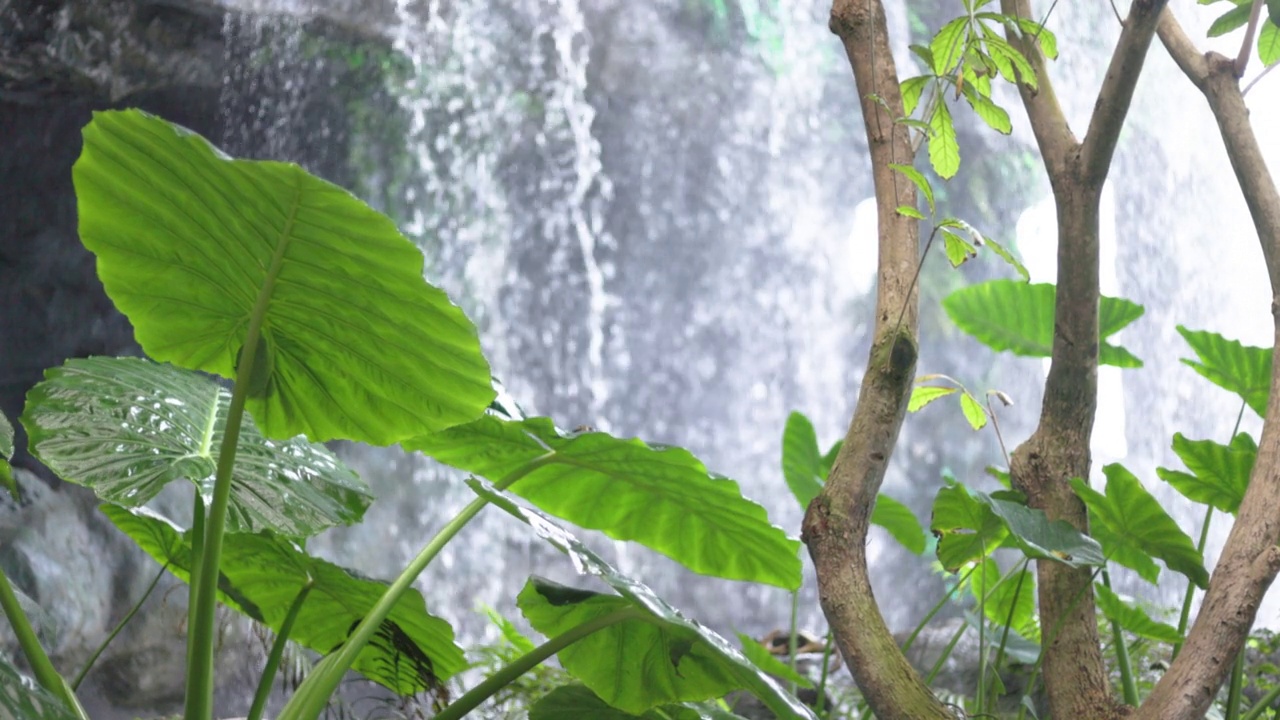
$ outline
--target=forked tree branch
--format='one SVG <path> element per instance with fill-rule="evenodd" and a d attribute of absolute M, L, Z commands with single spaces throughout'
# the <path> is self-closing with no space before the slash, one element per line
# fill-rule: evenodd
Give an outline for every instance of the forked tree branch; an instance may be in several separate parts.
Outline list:
<path fill-rule="evenodd" d="M 1057 286 L 1052 364 L 1046 383 L 1039 425 L 1033 434 L 1011 457 L 1011 475 L 1016 486 L 1025 493 L 1031 506 L 1043 510 L 1050 520 L 1065 520 L 1081 531 L 1088 531 L 1087 510 L 1069 486 L 1070 479 L 1090 477 L 1090 442 L 1097 402 L 1097 357 L 1099 337 L 1099 209 L 1101 192 L 1144 59 L 1152 39 L 1163 0 L 1135 0 L 1114 52 L 1083 143 L 1076 142 L 1057 102 L 1040 47 L 1023 33 L 1010 31 L 1009 40 L 1026 56 L 1037 73 L 1037 90 L 1023 83 L 1019 87 L 1053 187 L 1058 223 Z M 1070 718 L 1111 718 L 1125 715 L 1113 697 L 1100 648 L 1090 572 L 1053 562 L 1037 562 L 1039 611 L 1045 635 L 1043 674 L 1052 717 Z M 1007 14 L 1031 19 L 1029 0 L 1002 0 L 1002 10 Z"/>
<path fill-rule="evenodd" d="M 889 167 L 891 163 L 910 163 L 913 156 L 908 126 L 895 121 L 905 115 L 881 0 L 834 0 L 829 26 L 843 43 L 855 76 L 870 153 L 878 216 L 878 288 L 874 339 L 854 416 L 827 483 L 807 509 L 802 534 L 816 567 L 821 604 L 845 659 L 868 704 L 878 717 L 947 720 L 954 715 L 936 698 L 903 655 L 881 616 L 870 585 L 865 548 L 870 515 L 905 415 L 916 366 L 918 301 L 913 279 L 919 259 L 918 221 L 895 211 L 900 206 L 916 207 L 915 185 Z"/>
<path fill-rule="evenodd" d="M 1280 570 L 1280 518 L 1275 509 L 1280 506 L 1280 391 L 1280 363 L 1276 363 L 1271 382 L 1272 387 L 1255 465 L 1237 517 L 1213 573 L 1207 593 L 1181 653 L 1140 708 L 1137 717 L 1155 720 L 1179 720 L 1203 717 L 1247 637 L 1262 598 Z M 1159 20 L 1159 37 L 1182 70 L 1205 96 L 1216 119 L 1232 166 L 1259 236 L 1273 294 L 1280 298 L 1280 194 L 1267 168 L 1249 121 L 1249 113 L 1239 86 L 1236 61 L 1214 53 L 1202 56 L 1167 9 Z M 1275 352 L 1280 353 L 1280 316 L 1274 299 L 1271 308 L 1276 321 Z"/>

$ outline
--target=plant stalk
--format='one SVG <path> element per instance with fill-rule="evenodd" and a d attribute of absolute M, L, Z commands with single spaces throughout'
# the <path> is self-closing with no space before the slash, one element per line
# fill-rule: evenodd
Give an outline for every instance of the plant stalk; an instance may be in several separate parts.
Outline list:
<path fill-rule="evenodd" d="M 251 707 L 246 720 L 260 720 L 270 695 L 283 654 L 294 624 L 307 596 L 314 586 L 315 582 L 313 578 L 308 579 L 296 596 L 276 636 L 264 667 Z"/>
<path fill-rule="evenodd" d="M 168 568 L 167 562 L 160 569 L 144 593 L 115 627 L 109 635 L 92 654 L 70 685 L 73 690 L 77 689 L 103 652 L 131 620 L 149 597 Z"/>
<path fill-rule="evenodd" d="M 1246 644 L 1236 656 L 1231 673 L 1228 694 L 1225 720 L 1238 720 L 1240 716 L 1244 670 Z"/>
<path fill-rule="evenodd" d="M 39 641 L 36 633 L 20 604 L 16 595 L 6 575 L 0 570 L 0 605 L 40 686 L 63 701 L 70 710 L 83 720 L 87 720 L 87 716 L 71 688 L 53 666 Z"/>

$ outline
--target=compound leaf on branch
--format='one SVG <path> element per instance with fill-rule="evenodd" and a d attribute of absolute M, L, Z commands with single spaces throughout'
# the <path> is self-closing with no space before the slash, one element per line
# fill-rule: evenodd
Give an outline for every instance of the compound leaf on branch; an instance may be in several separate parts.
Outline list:
<path fill-rule="evenodd" d="M 561 433 L 548 418 L 532 418 L 518 422 L 487 416 L 471 423 L 402 443 L 406 449 L 421 451 L 439 461 L 497 482 L 514 473 L 525 473 L 508 488 L 546 512 L 585 528 L 599 530 L 614 539 L 637 542 L 666 555 L 698 573 L 795 589 L 801 583 L 799 543 L 769 521 L 764 508 L 742 496 L 737 482 L 710 474 L 699 460 L 683 448 L 647 444 L 638 439 L 621 439 L 602 432 Z"/>
<path fill-rule="evenodd" d="M 558 657 L 563 667 L 613 707 L 636 714 L 670 703 L 715 698 L 742 687 L 761 699 L 777 717 L 795 720 L 815 720 L 811 710 L 780 689 L 775 682 L 719 635 L 673 608 L 646 586 L 618 572 L 569 533 L 540 512 L 518 505 L 507 495 L 474 478 L 467 483 L 479 495 L 532 528 L 537 535 L 570 557 L 577 572 L 599 578 L 619 593 L 612 595 L 572 588 L 536 577 L 530 579 L 516 602 L 533 628 L 551 638 L 593 619 L 621 610 L 634 609 L 641 615 L 605 627 L 560 651 Z"/>
<path fill-rule="evenodd" d="M 966 38 L 968 34 L 968 17 L 957 17 L 944 25 L 932 39 L 929 48 L 933 64 L 933 72 L 939 76 L 945 76 L 957 66 L 964 54 L 966 47 Z"/>
<path fill-rule="evenodd" d="M 278 631 L 298 592 L 309 581 L 315 582 L 298 615 L 289 639 L 322 654 L 333 652 L 384 594 L 388 584 L 358 576 L 351 571 L 308 555 L 284 537 L 265 532 L 236 534 L 225 536 L 218 584 L 220 601 L 241 613 Z M 461 650 L 454 642 L 454 632 L 448 623 L 427 613 L 422 595 L 413 588 L 403 595 L 354 664 L 353 669 L 403 696 L 442 688 L 445 681 L 468 666 Z M 190 531 L 182 533 L 169 522 L 143 509 L 132 510 L 106 503 L 101 508 L 106 516 L 155 560 L 185 582 L 189 582 L 191 563 Z"/>
<path fill-rule="evenodd" d="M 890 164 L 891 168 L 900 173 L 914 184 L 917 188 L 925 197 L 931 214 L 935 212 L 935 201 L 932 187 L 927 179 L 922 173 L 911 165 L 905 164 Z"/>
<path fill-rule="evenodd" d="M 1142 573 L 1145 568 L 1128 565 L 1124 556 L 1112 552 L 1122 545 L 1133 553 L 1160 559 L 1171 569 L 1184 575 L 1200 588 L 1207 588 L 1208 576 L 1202 556 L 1189 537 L 1146 490 L 1135 476 L 1118 463 L 1103 467 L 1107 482 L 1104 496 L 1079 478 L 1072 478 L 1071 484 L 1090 512 L 1091 526 L 1103 530 L 1094 534 L 1109 557 Z"/>
<path fill-rule="evenodd" d="M 316 178 L 294 164 L 229 159 L 196 134 L 136 110 L 97 112 L 84 131 L 84 148 L 73 169 L 81 240 L 97 256 L 97 272 L 114 304 L 130 319 L 140 346 L 156 360 L 233 379 L 252 316 L 262 318 L 259 347 L 265 362 L 252 368 L 254 390 L 246 406 L 267 438 L 287 438 L 302 434 L 315 441 L 347 439 L 385 445 L 475 419 L 495 396 L 475 327 L 443 292 L 423 281 L 423 255 L 389 220 L 338 186 Z"/>
<path fill-rule="evenodd" d="M 1056 287 L 1051 284 L 1031 284 L 1010 280 L 994 280 L 961 288 L 953 292 L 943 300 L 943 308 L 958 327 L 994 350 L 1011 352 L 1016 355 L 1036 357 L 1051 357 L 1052 351 Z M 1099 364 L 1128 368 L 1141 367 L 1142 362 L 1125 348 L 1108 343 L 1106 339 L 1144 314 L 1142 306 L 1127 300 L 1103 296 L 1100 300 L 1100 331 Z"/>
<path fill-rule="evenodd" d="M 1251 436 L 1246 433 L 1237 434 L 1229 447 L 1210 440 L 1192 441 L 1179 433 L 1174 436 L 1173 449 L 1192 474 L 1157 467 L 1157 474 L 1186 497 L 1196 502 L 1208 504 L 1221 511 L 1232 514 L 1237 512 L 1248 486 L 1258 449 Z"/>
<path fill-rule="evenodd" d="M 1271 382 L 1273 349 L 1248 346 L 1234 340 L 1228 340 L 1219 334 L 1205 331 L 1192 331 L 1180 325 L 1176 328 L 1196 354 L 1199 360 L 1182 359 L 1182 362 L 1213 383 L 1240 396 L 1244 402 L 1260 416 L 1265 417 Z"/>
<path fill-rule="evenodd" d="M 142 359 L 97 357 L 68 360 L 64 365 L 46 370 L 45 379 L 30 390 L 23 420 L 34 454 L 62 479 L 91 488 L 102 499 L 131 508 L 146 503 L 171 481 L 184 478 L 195 484 L 207 504 L 211 501 L 217 460 L 231 395 L 209 376 Z M 330 526 L 358 522 L 373 497 L 367 486 L 326 448 L 299 437 L 284 441 L 263 439 L 252 417 L 244 418 L 231 480 L 227 532 L 252 532 L 267 529 L 292 537 L 309 537 Z"/>

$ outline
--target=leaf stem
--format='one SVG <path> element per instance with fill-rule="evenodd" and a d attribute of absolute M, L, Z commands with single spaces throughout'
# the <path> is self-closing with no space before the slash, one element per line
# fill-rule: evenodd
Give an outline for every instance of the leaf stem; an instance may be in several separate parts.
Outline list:
<path fill-rule="evenodd" d="M 1116 654 L 1118 671 L 1120 676 L 1123 696 L 1125 703 L 1135 707 L 1139 705 L 1138 695 L 1127 644 L 1124 638 L 1120 623 L 1114 619 L 1110 621 L 1112 636 Z M 1102 585 L 1110 591 L 1111 585 L 1108 572 L 1104 570 L 1101 575 Z"/>
<path fill-rule="evenodd" d="M 548 658 L 578 641 L 600 630 L 627 620 L 649 620 L 649 616 L 642 610 L 632 605 L 585 622 L 551 639 L 508 664 L 466 693 L 435 716 L 435 720 L 459 720 L 501 689 Z"/>
<path fill-rule="evenodd" d="M 41 645 L 34 629 L 31 625 L 6 575 L 0 569 L 0 605 L 40 686 L 63 701 L 71 711 L 81 718 L 88 719 L 71 688 L 53 666 Z"/>
<path fill-rule="evenodd" d="M 260 679 L 251 707 L 246 720 L 260 720 L 270 695 L 283 654 L 294 624 L 306 598 L 316 582 L 309 576 L 307 581 L 298 592 L 275 638 Z"/>
<path fill-rule="evenodd" d="M 167 562 L 160 569 L 142 596 L 131 608 L 89 658 L 70 685 L 73 690 L 77 690 L 88 673 L 105 650 L 131 620 L 149 597 L 168 568 Z"/>

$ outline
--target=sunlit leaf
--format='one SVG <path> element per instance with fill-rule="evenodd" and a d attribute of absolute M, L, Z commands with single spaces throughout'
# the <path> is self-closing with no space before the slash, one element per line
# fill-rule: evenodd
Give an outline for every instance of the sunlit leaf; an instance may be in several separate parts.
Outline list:
<path fill-rule="evenodd" d="M 983 42 L 988 55 L 996 65 L 1002 77 L 1008 82 L 1025 84 L 1032 89 L 1038 89 L 1038 80 L 1033 69 L 1023 54 L 1011 45 L 994 31 L 984 25 L 984 33 Z"/>
<path fill-rule="evenodd" d="M 1233 514 L 1238 510 L 1248 486 L 1257 453 L 1257 445 L 1247 433 L 1239 433 L 1228 447 L 1210 440 L 1192 441 L 1179 434 L 1174 435 L 1173 448 L 1192 474 L 1157 467 L 1157 474 L 1186 497 L 1196 502 L 1208 504 L 1221 511 Z"/>
<path fill-rule="evenodd" d="M 620 594 L 610 595 L 572 588 L 532 577 L 516 601 L 530 624 L 543 635 L 554 636 L 587 621 L 618 610 L 635 609 L 641 616 L 599 630 L 558 653 L 561 665 L 613 707 L 637 714 L 673 702 L 721 697 L 732 689 L 745 688 L 762 700 L 779 718 L 813 720 L 815 716 L 805 706 L 785 692 L 722 637 L 676 610 L 643 584 L 624 576 L 543 514 L 521 506 L 486 483 L 474 479 L 467 482 L 476 493 L 529 526 L 540 537 L 570 557 L 577 572 L 599 578 Z"/>
<path fill-rule="evenodd" d="M 386 583 L 359 577 L 353 572 L 308 555 L 282 537 L 265 532 L 232 534 L 224 538 L 218 585 L 219 600 L 239 612 L 278 631 L 297 594 L 308 581 L 314 581 L 291 632 L 289 639 L 324 655 L 343 644 L 357 622 L 365 616 L 388 588 Z M 467 666 L 462 650 L 454 643 L 454 632 L 448 623 L 427 613 L 421 593 L 412 588 L 402 596 L 380 628 L 355 661 L 354 670 L 404 696 L 436 688 Z M 191 565 L 190 531 L 183 533 L 165 520 L 143 509 L 131 510 L 105 503 L 101 511 L 155 560 L 187 583 Z"/>
<path fill-rule="evenodd" d="M 985 410 L 980 403 L 969 392 L 965 392 L 960 395 L 960 403 L 962 411 L 966 419 L 974 430 L 980 430 L 987 424 L 988 418 Z"/>
<path fill-rule="evenodd" d="M 1124 630 L 1137 636 L 1159 642 L 1180 643 L 1184 639 L 1175 627 L 1152 619 L 1146 612 L 1121 600 L 1118 595 L 1101 583 L 1095 583 L 1094 588 L 1098 607 L 1108 619 L 1116 623 Z"/>
<path fill-rule="evenodd" d="M 1130 472 L 1118 463 L 1104 466 L 1107 482 L 1105 496 L 1092 488 L 1079 478 L 1073 478 L 1070 483 L 1089 509 L 1092 527 L 1094 522 L 1106 528 L 1106 537 L 1094 532 L 1105 551 L 1109 551 L 1107 540 L 1114 540 L 1134 550 L 1163 561 L 1170 569 L 1183 574 L 1200 588 L 1207 588 L 1208 576 L 1202 556 L 1188 536 Z M 1112 560 L 1121 561 L 1115 555 Z"/>
<path fill-rule="evenodd" d="M 533 642 L 516 628 L 515 624 L 492 608 L 486 606 L 483 611 L 490 620 L 499 630 L 505 641 L 523 655 L 533 651 L 536 647 Z"/>
<path fill-rule="evenodd" d="M 815 430 L 807 417 L 798 412 L 792 412 L 789 416 L 784 429 L 782 448 L 782 468 L 785 481 L 802 508 L 807 508 L 812 499 L 818 495 L 826 476 L 822 472 L 820 451 Z"/>
<path fill-rule="evenodd" d="M 923 386 L 915 386 L 909 399 L 908 412 L 916 412 L 922 409 L 929 404 L 938 399 L 959 392 L 959 389 L 955 387 Z"/>
<path fill-rule="evenodd" d="M 140 346 L 154 359 L 232 379 L 255 307 L 265 312 L 249 408 L 266 438 L 288 438 L 302 434 L 316 441 L 342 438 L 384 445 L 475 419 L 495 396 L 475 327 L 442 291 L 423 281 L 423 255 L 385 217 L 337 186 L 314 177 L 294 164 L 228 159 L 196 134 L 136 110 L 97 112 L 85 130 L 83 150 L 73 169 L 80 238 L 97 257 L 97 273 L 113 303 L 130 319 Z"/>
<path fill-rule="evenodd" d="M 1032 357 L 1050 357 L 1052 352 L 1056 287 L 1051 284 L 1030 284 L 1012 280 L 995 280 L 965 287 L 953 292 L 943 300 L 943 307 L 956 325 L 992 349 Z M 1100 331 L 1099 364 L 1128 368 L 1141 367 L 1142 362 L 1123 347 L 1110 344 L 1106 339 L 1137 319 L 1144 311 L 1141 306 L 1127 300 L 1103 296 L 1100 300 Z"/>
<path fill-rule="evenodd" d="M 964 54 L 968 27 L 968 18 L 962 16 L 952 20 L 942 27 L 930 42 L 930 50 L 933 62 L 933 70 L 936 75 L 946 75 L 958 65 Z"/>
<path fill-rule="evenodd" d="M 1234 7 L 1219 17 L 1211 24 L 1207 33 L 1208 37 L 1218 37 L 1244 26 L 1248 21 L 1252 7 L 1252 2 L 1245 2 Z"/>
<path fill-rule="evenodd" d="M 954 572 L 966 563 L 986 557 L 1007 538 L 1009 531 L 1004 521 L 995 514 L 990 507 L 972 496 L 969 490 L 962 485 L 948 485 L 940 489 L 933 505 L 930 530 L 938 539 L 937 550 L 938 560 L 947 571 Z"/>
<path fill-rule="evenodd" d="M 945 103 L 937 103 L 934 112 L 928 120 L 931 132 L 928 142 L 928 148 L 931 165 L 938 176 L 944 179 L 950 179 L 958 170 L 960 162 L 959 145 L 950 112 Z"/>
<path fill-rule="evenodd" d="M 1219 334 L 1205 331 L 1193 331 L 1179 325 L 1177 329 L 1198 357 L 1198 361 L 1186 359 L 1181 361 L 1210 381 L 1229 391 L 1237 394 L 1260 416 L 1265 417 L 1271 381 L 1272 367 L 1272 349 L 1246 346 L 1236 340 L 1228 340 Z"/>
<path fill-rule="evenodd" d="M 908 550 L 917 555 L 923 554 L 926 548 L 926 540 L 923 528 L 910 508 L 903 503 L 881 492 L 878 496 L 869 521 L 884 528 L 901 544 Z"/>
<path fill-rule="evenodd" d="M 439 461 L 497 482 L 513 473 L 529 471 L 508 489 L 549 513 L 588 529 L 600 530 L 613 539 L 640 542 L 697 572 L 730 579 L 766 583 L 791 590 L 801 585 L 800 543 L 772 524 L 763 508 L 742 496 L 737 482 L 710 474 L 699 460 L 682 448 L 647 444 L 637 439 L 621 439 L 602 432 L 561 433 L 548 418 L 531 418 L 517 423 L 487 415 L 476 422 L 402 443 L 406 449 L 421 451 Z"/>
<path fill-rule="evenodd" d="M 194 483 L 209 504 L 212 497 L 216 465 L 231 394 L 206 375 L 142 359 L 98 357 L 68 360 L 64 365 L 47 370 L 43 381 L 30 390 L 23 420 L 34 454 L 62 479 L 91 488 L 103 500 L 133 508 L 149 501 L 169 482 L 184 478 Z M 308 537 L 330 526 L 358 522 L 373 497 L 366 485 L 325 448 L 299 437 L 284 441 L 263 439 L 252 417 L 245 417 L 231 479 L 226 529 L 230 532 L 252 532 L 268 529 L 293 537 Z"/>
<path fill-rule="evenodd" d="M 916 186 L 920 193 L 924 195 L 930 210 L 931 215 L 935 210 L 935 202 L 932 188 L 926 177 L 918 170 L 912 166 L 907 164 L 896 164 L 890 164 L 891 168 L 905 176 L 909 180 Z"/>
<path fill-rule="evenodd" d="M 901 215 L 917 219 L 924 219 L 924 215 L 914 207 L 905 205 L 897 207 L 896 211 Z"/>

